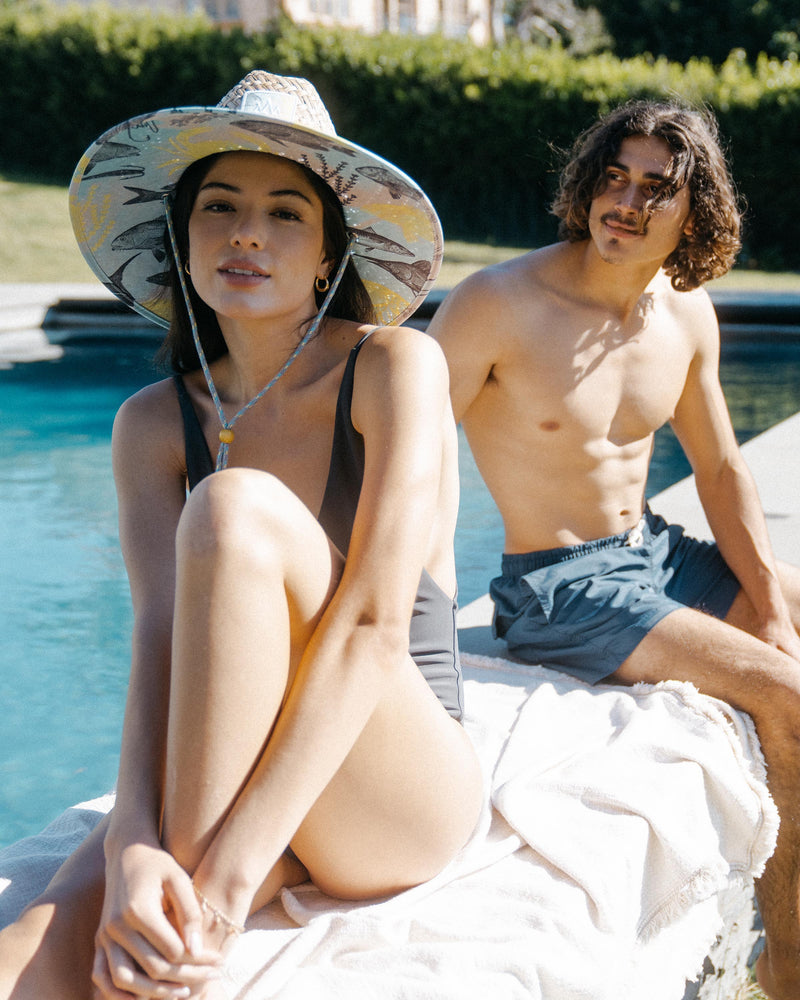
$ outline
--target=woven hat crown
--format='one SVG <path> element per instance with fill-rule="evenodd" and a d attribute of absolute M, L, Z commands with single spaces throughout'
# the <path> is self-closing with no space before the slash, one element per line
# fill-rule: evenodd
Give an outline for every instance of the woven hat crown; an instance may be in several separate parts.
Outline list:
<path fill-rule="evenodd" d="M 259 114 L 269 118 L 281 120 L 288 124 L 308 128 L 333 137 L 337 135 L 330 117 L 315 87 L 306 79 L 280 76 L 261 70 L 254 70 L 249 73 L 219 101 L 218 107 L 250 114 Z"/>

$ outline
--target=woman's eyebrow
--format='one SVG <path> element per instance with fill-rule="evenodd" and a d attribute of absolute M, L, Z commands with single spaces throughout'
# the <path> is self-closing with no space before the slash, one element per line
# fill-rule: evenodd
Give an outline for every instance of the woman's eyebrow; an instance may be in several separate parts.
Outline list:
<path fill-rule="evenodd" d="M 271 196 L 277 197 L 286 196 L 293 196 L 301 198 L 309 204 L 312 204 L 311 199 L 301 191 L 296 189 L 278 189 L 270 192 Z"/>
<path fill-rule="evenodd" d="M 200 188 L 201 192 L 206 190 L 219 189 L 236 193 L 241 193 L 241 189 L 235 185 L 220 181 L 209 181 Z M 269 192 L 270 196 L 275 197 L 292 196 L 300 198 L 310 204 L 312 204 L 310 198 L 301 191 L 296 189 L 277 189 Z"/>
<path fill-rule="evenodd" d="M 220 189 L 236 193 L 240 191 L 240 189 L 234 185 L 225 183 L 220 181 L 212 181 L 204 183 L 199 190 L 204 191 L 210 189 Z"/>

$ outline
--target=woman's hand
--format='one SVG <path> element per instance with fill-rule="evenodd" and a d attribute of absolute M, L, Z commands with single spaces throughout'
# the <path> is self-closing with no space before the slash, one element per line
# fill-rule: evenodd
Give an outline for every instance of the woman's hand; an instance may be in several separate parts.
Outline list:
<path fill-rule="evenodd" d="M 204 987 L 219 976 L 220 953 L 215 948 L 205 945 L 204 926 L 206 922 L 189 876 L 168 853 L 156 845 L 133 843 L 125 846 L 117 852 L 107 851 L 106 892 L 100 926 L 97 933 L 93 979 L 97 996 L 106 1000 L 128 1000 L 132 997 L 184 998 L 201 994 Z"/>

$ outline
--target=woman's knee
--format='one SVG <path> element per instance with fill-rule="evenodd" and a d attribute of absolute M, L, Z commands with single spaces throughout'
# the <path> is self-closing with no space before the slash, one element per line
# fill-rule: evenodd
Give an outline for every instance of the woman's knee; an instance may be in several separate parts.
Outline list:
<path fill-rule="evenodd" d="M 256 560 L 266 548 L 272 560 L 276 543 L 284 544 L 295 528 L 301 501 L 275 476 L 258 470 L 246 469 L 229 469 L 207 477 L 190 494 L 179 524 L 176 542 L 179 559 L 209 560 L 231 554 Z"/>

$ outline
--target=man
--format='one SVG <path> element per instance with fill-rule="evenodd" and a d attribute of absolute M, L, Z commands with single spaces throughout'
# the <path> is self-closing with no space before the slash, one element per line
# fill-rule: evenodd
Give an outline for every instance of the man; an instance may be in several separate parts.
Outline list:
<path fill-rule="evenodd" d="M 756 968 L 761 985 L 776 1000 L 800 999 L 800 814 L 794 815 L 800 788 L 800 571 L 775 562 L 752 478 L 738 450 L 718 376 L 719 330 L 712 304 L 701 283 L 728 271 L 739 248 L 740 213 L 712 118 L 704 113 L 652 102 L 634 102 L 608 114 L 578 138 L 554 204 L 562 241 L 471 276 L 450 295 L 429 327 L 449 358 L 453 410 L 465 429 L 476 463 L 503 517 L 506 540 L 501 576 L 491 582 L 496 631 L 518 657 L 570 672 L 588 682 L 692 681 L 703 691 L 752 714 L 769 764 L 769 783 L 782 819 L 778 846 L 757 889 L 768 942 Z M 651 513 L 645 503 L 645 486 L 655 430 L 669 420 L 694 469 L 699 495 L 717 544 L 696 542 Z"/>

